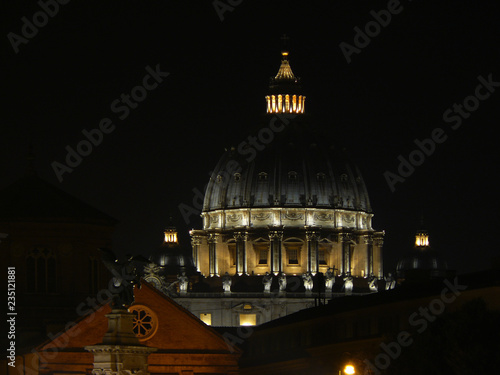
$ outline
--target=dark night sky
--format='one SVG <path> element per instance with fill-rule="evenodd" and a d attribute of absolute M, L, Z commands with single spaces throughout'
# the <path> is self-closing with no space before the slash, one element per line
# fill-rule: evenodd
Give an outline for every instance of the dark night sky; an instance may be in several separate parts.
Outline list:
<path fill-rule="evenodd" d="M 443 254 L 451 267 L 463 272 L 489 268 L 493 257 L 498 255 L 498 206 L 497 188 L 498 139 L 500 86 L 455 131 L 443 119 L 444 112 L 474 93 L 480 75 L 500 82 L 500 22 L 491 2 L 463 1 L 443 2 L 401 1 L 402 10 L 348 64 L 339 47 L 340 42 L 353 43 L 355 25 L 362 28 L 373 18 L 369 11 L 387 9 L 387 2 L 265 1 L 243 1 L 220 20 L 211 2 L 150 1 L 101 2 L 72 0 L 61 8 L 16 54 L 6 36 L 10 31 L 20 35 L 24 16 L 31 20 L 40 7 L 35 1 L 20 1 L 4 7 L 4 26 L 4 117 L 0 141 L 0 188 L 23 176 L 30 139 L 34 146 L 37 171 L 42 178 L 121 221 L 115 234 L 115 251 L 147 254 L 162 241 L 162 229 L 172 214 L 186 242 L 188 229 L 201 227 L 201 220 L 193 216 L 187 225 L 179 214 L 178 204 L 192 205 L 193 189 L 203 190 L 210 172 L 227 146 L 236 145 L 260 130 L 255 124 L 265 109 L 264 99 L 270 77 L 276 74 L 280 61 L 280 37 L 284 32 L 291 37 L 291 67 L 304 83 L 307 113 L 313 114 L 327 136 L 345 145 L 362 170 L 373 203 L 375 229 L 386 230 L 385 248 L 387 271 L 394 267 L 397 258 L 410 248 L 422 211 L 431 234 L 431 244 Z M 440 126 L 448 137 L 392 194 L 383 176 L 385 171 L 397 172 L 399 154 L 407 157 L 416 147 L 413 140 L 427 138 Z M 65 173 L 60 184 L 50 164 L 54 161 L 64 162 L 67 145 L 74 147 L 84 138 L 81 130 L 96 128 L 106 116 L 117 126 L 71 173 Z M 157 66 L 171 74 L 122 120 L 110 108 L 111 103 L 143 81 L 147 66 Z"/>

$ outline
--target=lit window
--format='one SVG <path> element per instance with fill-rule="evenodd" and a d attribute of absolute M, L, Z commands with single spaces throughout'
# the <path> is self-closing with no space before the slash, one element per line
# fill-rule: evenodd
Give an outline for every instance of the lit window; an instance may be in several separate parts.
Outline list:
<path fill-rule="evenodd" d="M 211 314 L 209 313 L 201 313 L 200 316 L 200 320 L 204 322 L 205 324 L 210 325 L 212 324 Z"/>
<path fill-rule="evenodd" d="M 266 172 L 260 172 L 258 175 L 259 182 L 260 181 L 265 181 L 267 180 L 267 176 L 268 176 Z"/>
<path fill-rule="evenodd" d="M 239 317 L 240 322 L 240 326 L 255 326 L 256 324 L 256 314 L 240 314 Z"/>

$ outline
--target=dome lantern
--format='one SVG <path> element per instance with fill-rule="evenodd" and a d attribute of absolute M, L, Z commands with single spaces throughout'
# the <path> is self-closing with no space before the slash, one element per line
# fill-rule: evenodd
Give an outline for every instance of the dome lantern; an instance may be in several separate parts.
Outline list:
<path fill-rule="evenodd" d="M 285 44 L 288 39 L 285 35 L 282 39 L 284 41 L 281 53 L 282 57 L 281 64 L 277 74 L 270 79 L 270 95 L 266 95 L 267 107 L 267 113 L 284 113 L 303 114 L 304 112 L 305 98 L 301 91 L 300 78 L 295 76 L 291 68 L 289 60 L 289 50 Z"/>
<path fill-rule="evenodd" d="M 175 227 L 166 227 L 164 231 L 164 243 L 167 244 L 176 244 L 178 243 L 177 232 Z"/>
<path fill-rule="evenodd" d="M 427 231 L 421 230 L 417 232 L 415 238 L 415 247 L 423 249 L 429 247 L 429 237 Z"/>

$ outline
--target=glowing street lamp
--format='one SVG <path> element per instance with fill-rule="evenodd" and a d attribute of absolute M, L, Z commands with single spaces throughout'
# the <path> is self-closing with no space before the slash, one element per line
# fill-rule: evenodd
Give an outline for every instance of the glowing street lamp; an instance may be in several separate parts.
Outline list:
<path fill-rule="evenodd" d="M 344 374 L 352 375 L 355 374 L 355 369 L 353 365 L 347 364 L 349 365 L 346 365 L 343 371 Z"/>

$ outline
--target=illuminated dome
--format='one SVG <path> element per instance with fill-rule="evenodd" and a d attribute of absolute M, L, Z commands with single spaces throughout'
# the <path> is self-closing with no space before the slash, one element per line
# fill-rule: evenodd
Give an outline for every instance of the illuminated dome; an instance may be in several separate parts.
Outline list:
<path fill-rule="evenodd" d="M 262 122 L 249 132 L 248 138 L 237 145 L 226 150 L 215 167 L 206 188 L 202 212 L 203 228 L 190 231 L 195 265 L 200 273 L 209 277 L 232 275 L 300 275 L 335 272 L 337 276 L 348 274 L 361 279 L 371 274 L 383 278 L 383 264 L 382 251 L 384 232 L 374 230 L 372 226 L 373 215 L 366 187 L 360 171 L 349 159 L 342 148 L 333 146 L 333 139 L 327 139 L 316 131 L 315 124 L 304 110 L 305 97 L 299 79 L 292 70 L 287 48 L 281 51 L 281 64 L 277 73 L 271 80 L 266 101 L 267 109 Z M 321 122 L 320 126 L 332 126 Z"/>
<path fill-rule="evenodd" d="M 416 234 L 414 248 L 402 259 L 397 263 L 397 276 L 402 279 L 418 281 L 445 277 L 448 268 L 445 261 L 436 250 L 430 247 L 428 232 L 424 230 L 419 230 Z"/>

